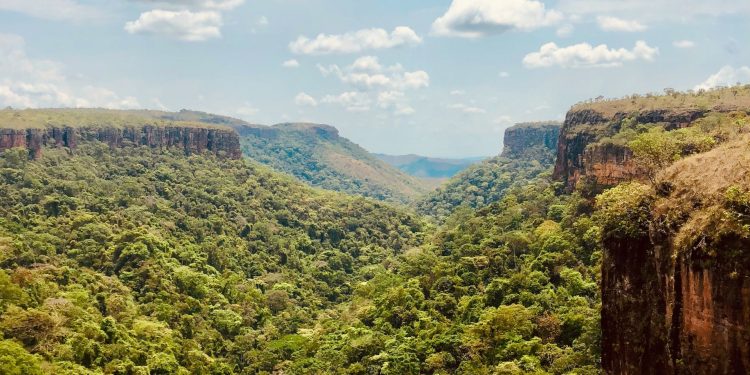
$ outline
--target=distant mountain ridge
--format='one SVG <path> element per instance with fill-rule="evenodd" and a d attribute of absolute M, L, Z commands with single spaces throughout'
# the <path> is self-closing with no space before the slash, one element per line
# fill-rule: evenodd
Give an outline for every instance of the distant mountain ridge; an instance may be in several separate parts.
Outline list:
<path fill-rule="evenodd" d="M 412 154 L 404 155 L 389 155 L 376 153 L 375 156 L 389 164 L 412 176 L 424 178 L 434 178 L 438 179 L 451 177 L 468 167 L 485 159 L 485 157 L 465 158 L 436 158 Z"/>
<path fill-rule="evenodd" d="M 309 123 L 284 123 L 268 126 L 245 123 L 233 126 L 241 136 L 242 150 L 245 155 L 275 169 L 292 175 L 313 186 L 393 202 L 407 203 L 430 190 L 430 183 L 409 175 L 386 163 L 353 142 L 341 136 L 336 128 L 329 125 Z"/>

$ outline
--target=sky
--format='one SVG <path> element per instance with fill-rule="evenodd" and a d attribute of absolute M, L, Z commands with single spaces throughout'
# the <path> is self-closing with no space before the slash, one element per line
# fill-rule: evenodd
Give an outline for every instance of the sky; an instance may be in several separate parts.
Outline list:
<path fill-rule="evenodd" d="M 334 125 L 346 137 L 373 152 L 448 157 L 490 156 L 500 152 L 503 131 L 517 122 L 562 119 L 574 103 L 599 96 L 619 97 L 635 93 L 662 92 L 666 88 L 692 90 L 750 82 L 750 0 L 731 0 L 249 0 L 0 0 L 0 107 L 72 107 L 141 108 L 171 110 L 193 109 L 236 117 L 258 124 L 305 121 Z"/>

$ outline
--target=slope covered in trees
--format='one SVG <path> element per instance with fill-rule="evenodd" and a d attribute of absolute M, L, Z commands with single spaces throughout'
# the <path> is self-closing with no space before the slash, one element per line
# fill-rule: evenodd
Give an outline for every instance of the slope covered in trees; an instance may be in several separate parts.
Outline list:
<path fill-rule="evenodd" d="M 448 216 L 457 208 L 462 206 L 472 209 L 479 208 L 502 199 L 507 189 L 513 186 L 520 186 L 550 170 L 554 163 L 555 147 L 560 124 L 552 121 L 542 123 L 526 123 L 518 124 L 506 130 L 502 154 L 470 167 L 458 174 L 434 191 L 417 201 L 415 205 L 418 212 L 442 219 Z"/>
<path fill-rule="evenodd" d="M 123 374 L 142 373 L 249 373 L 270 371 L 304 340 L 300 329 L 314 326 L 313 322 L 329 308 L 349 299 L 353 287 L 364 280 L 382 261 L 419 243 L 423 227 L 419 219 L 373 201 L 314 190 L 294 180 L 245 161 L 219 158 L 206 154 L 186 157 L 181 151 L 155 150 L 144 147 L 111 149 L 98 141 L 80 145 L 73 156 L 64 149 L 48 149 L 39 160 L 29 161 L 24 149 L 7 150 L 0 159 L 0 265 L 1 357 L 11 356 L 34 372 L 79 374 L 94 371 Z"/>
<path fill-rule="evenodd" d="M 405 203 L 428 191 L 430 187 L 429 183 L 407 174 L 384 162 L 349 140 L 340 136 L 335 128 L 326 125 L 296 123 L 292 124 L 279 124 L 271 127 L 257 126 L 236 127 L 240 134 L 244 154 L 249 157 L 282 172 L 288 173 L 313 186 L 387 201 Z"/>

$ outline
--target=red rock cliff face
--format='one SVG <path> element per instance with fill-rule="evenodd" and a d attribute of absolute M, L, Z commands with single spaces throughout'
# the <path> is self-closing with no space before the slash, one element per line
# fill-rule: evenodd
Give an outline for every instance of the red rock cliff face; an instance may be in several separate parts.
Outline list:
<path fill-rule="evenodd" d="M 79 142 L 94 141 L 99 141 L 107 144 L 111 147 L 146 146 L 153 148 L 181 148 L 188 154 L 208 152 L 236 159 L 241 158 L 241 153 L 238 135 L 232 130 L 204 128 L 143 126 L 139 127 L 116 128 L 112 127 L 89 128 L 58 127 L 42 129 L 0 129 L 0 152 L 6 149 L 16 147 L 26 147 L 29 151 L 30 157 L 36 158 L 40 157 L 44 147 L 64 147 L 74 150 Z"/>
<path fill-rule="evenodd" d="M 716 256 L 681 254 L 676 257 L 669 237 L 654 241 L 648 238 L 621 240 L 607 239 L 602 271 L 602 360 L 605 374 L 750 374 L 750 279 L 747 274 L 750 269 L 749 239 L 734 238 L 715 244 L 719 250 Z M 729 249 L 744 249 L 740 256 Z"/>
<path fill-rule="evenodd" d="M 719 149 L 685 159 L 666 171 L 666 180 L 670 185 L 665 191 L 653 195 L 654 202 L 649 204 L 650 220 L 638 235 L 619 237 L 610 231 L 605 231 L 602 267 L 602 363 L 605 374 L 750 374 L 750 229 L 750 205 L 727 203 L 726 192 L 730 186 L 750 189 L 750 155 L 746 139 L 737 142 L 732 148 Z"/>
<path fill-rule="evenodd" d="M 704 115 L 707 111 L 699 110 L 688 110 L 677 112 L 666 110 L 654 110 L 637 113 L 618 113 L 612 116 L 606 116 L 594 110 L 587 109 L 583 110 L 573 110 L 568 113 L 560 133 L 557 146 L 557 157 L 554 172 L 554 177 L 565 182 L 568 190 L 572 190 L 581 179 L 586 178 L 597 185 L 604 187 L 612 186 L 622 182 L 645 177 L 632 160 L 632 153 L 624 146 L 609 144 L 600 145 L 596 144 L 600 139 L 615 134 L 619 131 L 623 120 L 632 116 L 639 123 L 665 123 L 668 130 L 689 126 L 694 121 Z"/>

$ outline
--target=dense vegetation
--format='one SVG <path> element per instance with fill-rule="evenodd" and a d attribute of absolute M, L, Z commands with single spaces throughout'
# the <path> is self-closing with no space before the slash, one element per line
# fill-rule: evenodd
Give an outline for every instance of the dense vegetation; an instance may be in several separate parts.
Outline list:
<path fill-rule="evenodd" d="M 551 169 L 555 155 L 554 150 L 543 146 L 535 146 L 527 149 L 521 154 L 510 157 L 502 155 L 494 157 L 483 162 L 470 166 L 452 178 L 434 191 L 417 201 L 415 205 L 418 212 L 427 215 L 443 220 L 459 207 L 463 206 L 474 209 L 482 207 L 502 199 L 508 189 L 514 186 L 523 186 L 530 181 Z"/>
<path fill-rule="evenodd" d="M 276 170 L 290 174 L 316 187 L 379 199 L 385 201 L 405 203 L 428 190 L 427 183 L 404 173 L 380 160 L 356 144 L 340 136 L 335 128 L 326 125 L 308 124 L 280 124 L 272 127 L 239 128 L 243 150 L 245 155 Z"/>
<path fill-rule="evenodd" d="M 406 212 L 373 201 L 314 190 L 251 163 L 137 148 L 113 149 L 99 143 L 86 143 L 72 156 L 62 150 L 48 150 L 40 160 L 28 161 L 23 150 L 7 150 L 0 160 L 3 200 L 0 204 L 0 279 L 1 287 L 0 352 L 2 366 L 29 373 L 270 373 L 276 371 L 291 373 L 478 373 L 496 371 L 549 371 L 560 373 L 573 368 L 595 369 L 597 359 L 595 266 L 597 250 L 586 242 L 595 239 L 596 227 L 585 217 L 586 203 L 574 197 L 554 197 L 554 186 L 545 178 L 510 192 L 503 201 L 478 212 L 460 211 L 436 232 Z"/>
<path fill-rule="evenodd" d="M 376 202 L 312 190 L 291 179 L 243 161 L 222 160 L 212 157 L 153 152 L 146 148 L 110 149 L 101 143 L 81 145 L 76 156 L 70 156 L 62 150 L 47 150 L 39 161 L 28 161 L 24 149 L 7 150 L 0 160 L 0 214 L 0 307 L 1 357 L 24 363 L 6 365 L 12 368 L 28 367 L 23 373 L 36 373 L 40 365 L 45 373 L 85 373 L 89 370 L 120 374 L 218 373 L 270 371 L 287 356 L 290 337 L 317 320 L 327 309 L 349 299 L 353 287 L 367 278 L 369 268 L 419 243 L 423 227 L 418 218 Z"/>
<path fill-rule="evenodd" d="M 98 142 L 83 142 L 76 151 L 48 148 L 40 159 L 30 161 L 25 149 L 9 149 L 0 158 L 0 279 L 0 374 L 525 374 L 595 374 L 600 372 L 600 276 L 603 237 L 639 238 L 651 231 L 674 234 L 677 250 L 717 257 L 717 246 L 750 236 L 750 197 L 748 181 L 750 118 L 742 111 L 711 112 L 682 130 L 623 118 L 610 137 L 598 140 L 628 147 L 645 178 L 609 189 L 597 197 L 564 193 L 563 185 L 551 179 L 552 151 L 549 147 L 530 147 L 512 158 L 501 156 L 469 169 L 416 207 L 439 219 L 439 227 L 405 209 L 371 199 L 318 190 L 254 162 L 140 147 L 111 148 Z M 247 154 L 257 147 L 271 153 L 265 162 L 284 170 L 293 162 L 313 180 L 315 171 L 327 170 L 306 157 L 337 146 L 308 145 L 301 135 L 245 138 Z M 732 260 L 743 259 L 744 248 L 724 246 L 732 251 L 718 255 Z M 205 114 L 185 112 L 173 120 L 208 121 Z M 742 277 L 736 270 L 727 269 L 728 277 Z M 330 181 L 342 181 L 339 175 L 329 175 Z M 211 123 L 228 123 L 217 117 Z"/>

